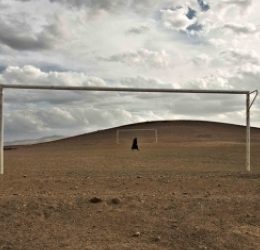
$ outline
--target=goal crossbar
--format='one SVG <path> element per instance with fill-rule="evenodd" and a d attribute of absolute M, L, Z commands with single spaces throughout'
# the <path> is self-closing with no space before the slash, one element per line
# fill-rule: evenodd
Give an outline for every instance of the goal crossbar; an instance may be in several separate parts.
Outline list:
<path fill-rule="evenodd" d="M 159 93 L 178 93 L 211 94 L 225 94 L 246 95 L 246 167 L 247 171 L 251 172 L 251 168 L 250 159 L 251 155 L 250 148 L 251 144 L 250 139 L 250 110 L 258 95 L 258 90 L 251 91 L 241 90 L 219 90 L 215 89 L 211 90 L 199 89 L 174 89 L 164 88 L 160 89 L 156 88 L 134 88 L 112 87 L 88 86 L 59 86 L 55 85 L 51 86 L 43 85 L 22 85 L 4 84 L 0 84 L 0 175 L 4 174 L 4 136 L 3 107 L 4 93 L 4 89 L 10 89 L 45 90 L 50 90 L 73 91 L 91 91 L 114 92 L 136 92 Z M 252 101 L 250 97 L 253 93 L 255 95 Z"/>
<path fill-rule="evenodd" d="M 29 89 L 34 90 L 32 89 L 39 90 L 55 90 L 88 91 L 98 91 L 119 92 L 140 92 L 161 93 L 198 93 L 219 94 L 248 94 L 252 93 L 250 91 L 240 90 L 221 90 L 213 89 L 215 90 L 193 89 L 184 89 L 154 88 L 132 88 L 114 87 L 110 87 L 88 86 L 62 86 L 34 85 L 14 85 L 2 84 L 4 85 L 0 85 L 1 88 L 12 89 Z"/>
<path fill-rule="evenodd" d="M 158 134 L 157 129 L 117 129 L 116 134 L 116 143 L 119 144 L 119 136 L 120 132 L 127 132 L 142 131 L 153 131 L 154 133 L 155 139 L 155 143 L 159 142 L 158 141 Z"/>

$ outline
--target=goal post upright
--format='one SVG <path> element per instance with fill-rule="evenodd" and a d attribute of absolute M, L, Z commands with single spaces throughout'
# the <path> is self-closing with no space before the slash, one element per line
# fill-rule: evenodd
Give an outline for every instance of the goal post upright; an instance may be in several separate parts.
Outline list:
<path fill-rule="evenodd" d="M 107 92 L 131 92 L 162 93 L 179 93 L 202 94 L 227 94 L 246 95 L 246 170 L 251 172 L 250 159 L 250 148 L 251 144 L 250 139 L 250 109 L 252 106 L 258 95 L 258 90 L 251 91 L 239 90 L 216 90 L 194 89 L 169 89 L 163 88 L 159 89 L 153 88 L 134 88 L 112 87 L 84 86 L 60 86 L 54 85 L 50 86 L 46 85 L 24 85 L 2 84 L 0 82 L 0 175 L 4 175 L 4 118 L 3 113 L 4 101 L 3 103 L 4 95 L 4 89 L 12 89 L 43 90 L 57 90 L 80 91 L 93 91 L 100 92 L 98 91 Z M 251 94 L 255 94 L 255 95 L 252 101 L 250 101 Z M 158 140 L 157 137 L 157 131 L 156 134 L 156 140 Z"/>
<path fill-rule="evenodd" d="M 3 104 L 4 106 L 3 97 L 4 99 L 3 93 L 4 95 L 3 91 L 4 91 L 2 86 L 0 84 L 0 174 L 3 175 L 4 173 L 4 133 L 3 110 Z"/>
<path fill-rule="evenodd" d="M 250 156 L 251 150 L 250 126 L 250 94 L 247 94 L 246 97 L 246 168 L 249 173 L 251 170 L 251 166 L 250 162 L 251 162 Z"/>
<path fill-rule="evenodd" d="M 249 172 L 251 172 L 251 127 L 250 120 L 251 122 L 250 115 L 250 110 L 256 99 L 259 93 L 257 89 L 253 91 L 246 94 L 246 170 Z M 252 101 L 251 100 L 251 94 L 255 94 L 255 95 Z"/>

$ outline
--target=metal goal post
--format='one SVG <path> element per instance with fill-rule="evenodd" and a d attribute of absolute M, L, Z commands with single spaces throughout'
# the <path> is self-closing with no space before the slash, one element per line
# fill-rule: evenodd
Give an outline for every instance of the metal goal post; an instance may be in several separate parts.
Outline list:
<path fill-rule="evenodd" d="M 181 89 L 149 88 L 132 88 L 112 87 L 108 87 L 86 86 L 87 87 L 79 86 L 64 86 L 26 85 L 0 84 L 0 175 L 4 175 L 4 124 L 3 115 L 4 93 L 4 89 L 20 89 L 43 90 L 82 91 L 92 91 L 115 92 L 135 92 L 158 93 L 185 93 L 208 94 L 219 94 L 242 95 L 246 95 L 246 157 L 246 170 L 250 172 L 251 170 L 250 160 L 251 154 L 250 149 L 251 145 L 250 136 L 250 110 L 258 95 L 258 90 L 251 91 L 241 90 L 214 90 L 192 89 Z M 251 95 L 254 94 L 252 101 L 251 99 Z"/>
<path fill-rule="evenodd" d="M 157 129 L 117 129 L 116 132 L 116 143 L 119 144 L 120 144 L 120 133 L 125 133 L 138 132 L 136 133 L 140 132 L 144 132 L 144 133 L 148 131 L 153 133 L 154 139 L 154 143 L 157 143 L 158 141 L 158 133 Z"/>

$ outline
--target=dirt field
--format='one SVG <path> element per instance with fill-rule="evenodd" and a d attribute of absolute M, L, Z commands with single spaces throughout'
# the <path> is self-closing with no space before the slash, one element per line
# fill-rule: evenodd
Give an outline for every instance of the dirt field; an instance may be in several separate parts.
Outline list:
<path fill-rule="evenodd" d="M 238 126 L 204 122 L 175 121 L 177 122 L 156 122 L 127 126 L 123 128 L 158 128 L 159 143 L 141 144 L 140 151 L 132 152 L 129 144 L 116 144 L 116 129 L 109 130 L 55 142 L 10 149 L 5 151 L 5 175 L 0 177 L 0 249 L 94 249 L 128 250 L 179 249 L 260 249 L 260 129 L 252 129 L 252 174 L 245 173 L 245 128 Z"/>

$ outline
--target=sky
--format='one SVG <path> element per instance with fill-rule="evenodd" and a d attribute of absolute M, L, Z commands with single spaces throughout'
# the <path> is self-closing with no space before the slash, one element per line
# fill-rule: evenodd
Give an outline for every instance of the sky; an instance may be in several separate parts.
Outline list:
<path fill-rule="evenodd" d="M 89 86 L 159 88 L 205 89 L 250 90 L 258 89 L 260 85 L 260 1 L 250 0 L 111 0 L 0 0 L 0 84 L 56 85 L 61 86 Z M 245 124 L 245 96 L 220 95 L 122 93 L 59 91 L 5 90 L 4 118 L 5 122 L 5 137 L 7 141 L 37 138 L 56 135 L 68 136 L 126 124 L 145 121 L 186 119 L 205 120 L 238 124 Z M 252 125 L 260 128 L 260 98 L 251 109 Z"/>

